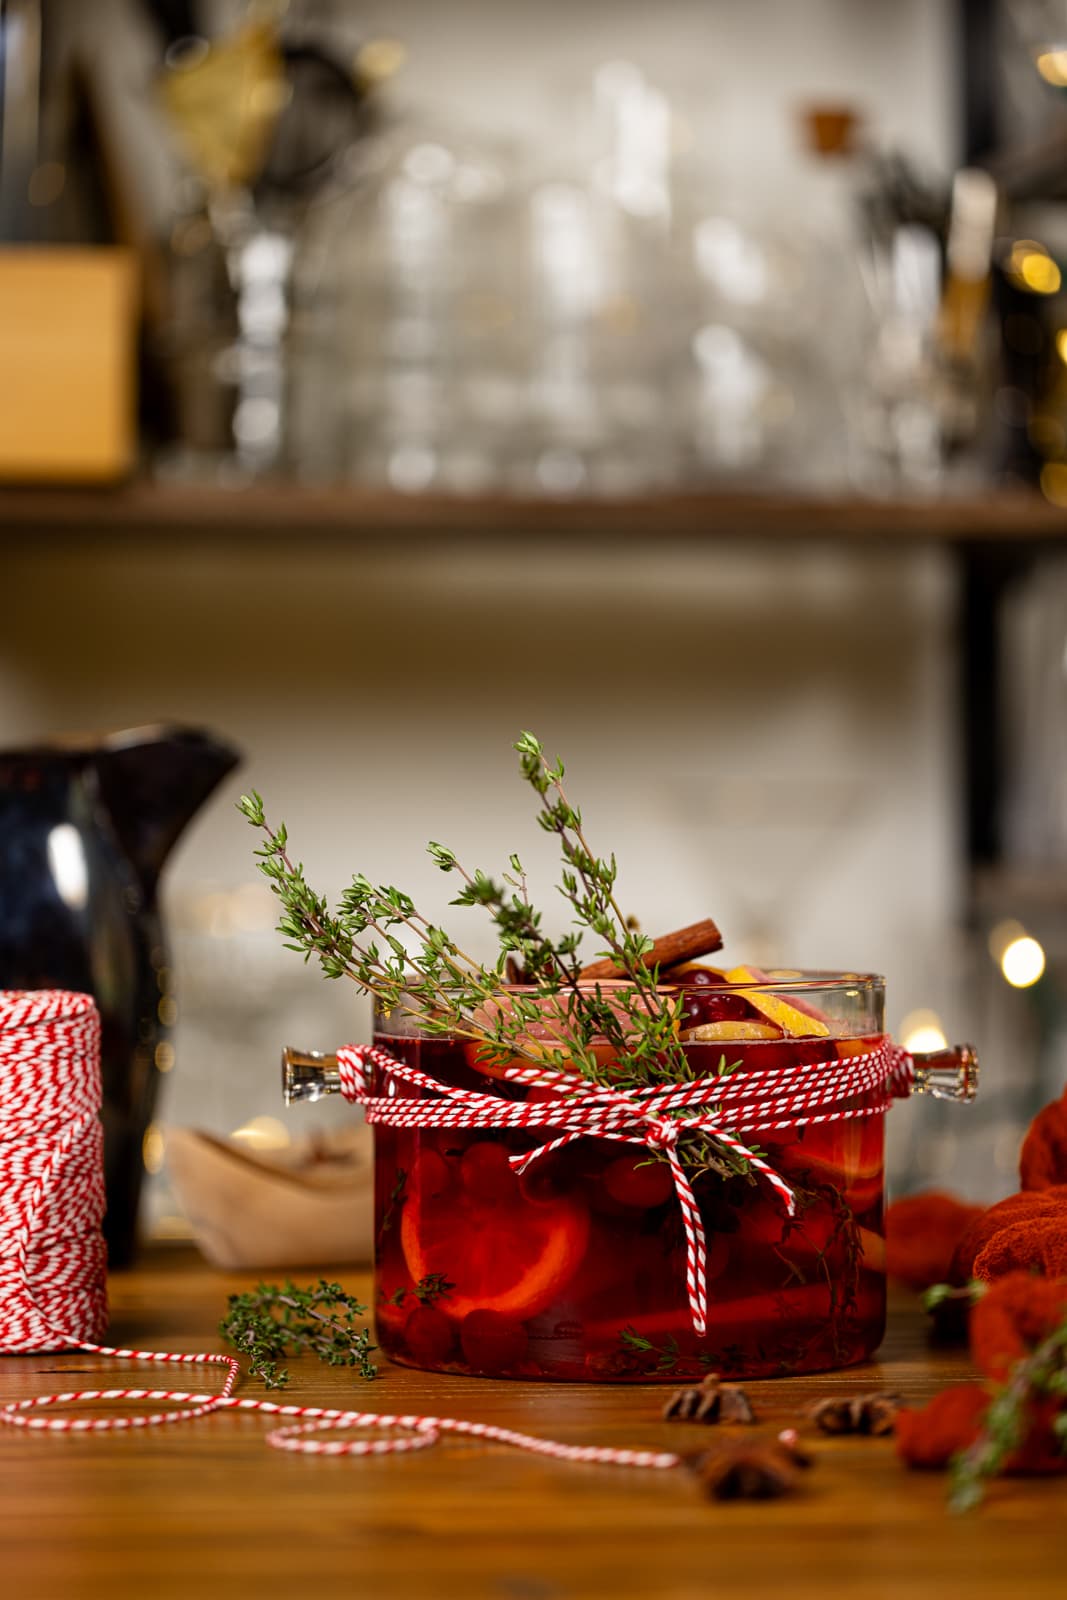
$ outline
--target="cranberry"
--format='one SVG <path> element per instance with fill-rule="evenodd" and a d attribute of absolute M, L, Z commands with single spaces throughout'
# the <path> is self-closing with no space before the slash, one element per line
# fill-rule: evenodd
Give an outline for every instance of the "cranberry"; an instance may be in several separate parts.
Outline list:
<path fill-rule="evenodd" d="M 720 973 L 710 968 L 693 964 L 684 964 L 680 967 L 666 970 L 662 975 L 664 982 L 676 982 L 687 990 L 693 988 L 722 987 L 726 981 Z"/>
<path fill-rule="evenodd" d="M 602 1181 L 609 1195 L 619 1204 L 633 1208 L 647 1210 L 665 1202 L 674 1191 L 674 1180 L 668 1163 L 650 1158 L 646 1153 L 622 1156 L 610 1162 L 603 1172 Z"/>
<path fill-rule="evenodd" d="M 489 1373 L 509 1370 L 515 1367 L 526 1355 L 529 1337 L 522 1325 L 504 1314 L 488 1309 L 471 1311 L 463 1320 L 460 1332 L 462 1349 L 471 1368 L 479 1372 Z"/>
<path fill-rule="evenodd" d="M 445 1159 L 436 1151 L 431 1148 L 423 1148 L 416 1159 L 413 1172 L 413 1188 L 421 1201 L 438 1198 L 446 1193 L 452 1186 L 453 1178 Z"/>
<path fill-rule="evenodd" d="M 553 1154 L 538 1157 L 523 1172 L 519 1178 L 520 1194 L 527 1203 L 537 1205 L 556 1205 L 570 1194 L 573 1187 L 573 1176 L 567 1162 Z"/>
<path fill-rule="evenodd" d="M 430 1305 L 421 1305 L 411 1312 L 404 1325 L 404 1338 L 411 1356 L 421 1365 L 432 1366 L 443 1364 L 454 1351 L 454 1331 L 452 1325 L 442 1311 Z"/>
<path fill-rule="evenodd" d="M 718 1022 L 759 1019 L 759 1012 L 743 995 L 723 992 L 714 988 L 705 988 L 699 991 L 685 993 L 683 1001 L 682 1028 Z"/>
<path fill-rule="evenodd" d="M 739 1242 L 738 1265 L 755 1259 L 754 1252 L 764 1246 L 775 1248 L 785 1243 L 792 1229 L 791 1221 L 777 1198 L 764 1193 L 762 1197 L 755 1196 L 745 1210 L 741 1229 L 737 1235 Z"/>
<path fill-rule="evenodd" d="M 383 1284 L 379 1287 L 377 1303 L 375 1309 L 375 1321 L 379 1334 L 385 1330 L 394 1335 L 399 1332 L 405 1317 L 404 1304 L 410 1284 L 409 1282 L 388 1288 Z"/>
<path fill-rule="evenodd" d="M 463 1155 L 460 1162 L 460 1177 L 465 1190 L 474 1198 L 492 1204 L 514 1203 L 519 1195 L 519 1184 L 514 1170 L 509 1163 L 507 1151 L 503 1145 L 495 1142 L 483 1142 L 471 1146 Z"/>
<path fill-rule="evenodd" d="M 583 1175 L 583 1192 L 590 1210 L 604 1217 L 619 1219 L 627 1219 L 631 1225 L 633 1221 L 633 1207 L 617 1200 L 605 1186 L 603 1168 L 598 1168 Z"/>

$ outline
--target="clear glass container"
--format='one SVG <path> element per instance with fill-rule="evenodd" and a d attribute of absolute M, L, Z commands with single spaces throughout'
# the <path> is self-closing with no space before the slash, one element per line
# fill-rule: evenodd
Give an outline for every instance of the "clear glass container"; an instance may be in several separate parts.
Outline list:
<path fill-rule="evenodd" d="M 758 1140 L 759 1151 L 796 1194 L 794 1217 L 766 1180 L 689 1169 L 706 1236 L 709 1309 L 706 1334 L 694 1333 L 686 1284 L 686 1243 L 680 1206 L 669 1164 L 643 1147 L 587 1136 L 538 1158 L 519 1176 L 508 1160 L 550 1140 L 551 1129 L 415 1128 L 376 1125 L 376 1315 L 380 1348 L 392 1361 L 435 1371 L 532 1379 L 627 1382 L 694 1377 L 711 1370 L 731 1378 L 800 1374 L 868 1360 L 882 1340 L 885 1316 L 883 1205 L 884 1093 L 847 1101 L 832 1121 L 787 1127 Z M 756 982 L 730 983 L 696 970 L 685 978 L 683 1027 L 696 1033 L 683 1043 L 695 1075 L 748 1074 L 839 1061 L 887 1044 L 883 1030 L 884 984 L 872 975 L 773 972 Z M 457 1038 L 420 1037 L 410 1020 L 395 1014 L 379 1018 L 374 1041 L 392 1056 L 447 1084 L 519 1100 L 559 1098 L 555 1089 L 526 1088 L 478 1064 L 477 1046 Z M 976 1064 L 969 1046 L 917 1059 L 917 1087 L 950 1098 L 971 1098 Z M 424 1091 L 392 1079 L 375 1083 L 372 1094 L 421 1095 Z"/>

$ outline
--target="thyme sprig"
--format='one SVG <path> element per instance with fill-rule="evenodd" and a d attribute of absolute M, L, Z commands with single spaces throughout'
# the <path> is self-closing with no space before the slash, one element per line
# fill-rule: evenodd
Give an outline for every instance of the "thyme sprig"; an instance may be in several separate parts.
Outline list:
<path fill-rule="evenodd" d="M 957 1453 L 950 1462 L 949 1505 L 956 1512 L 969 1511 L 981 1502 L 988 1481 L 1000 1475 L 1012 1454 L 1024 1444 L 1034 1418 L 1035 1403 L 1050 1399 L 1058 1401 L 1059 1412 L 1051 1424 L 1067 1457 L 1067 1315 L 1031 1352 L 1014 1363 L 1005 1382 L 994 1387 L 978 1436 L 968 1448 Z M 929 1313 L 951 1303 L 973 1304 L 988 1291 L 989 1285 L 977 1279 L 963 1286 L 938 1283 L 924 1291 L 921 1302 Z"/>
<path fill-rule="evenodd" d="M 379 1371 L 370 1357 L 375 1348 L 368 1327 L 358 1325 L 368 1310 L 338 1284 L 322 1279 L 303 1290 L 288 1280 L 281 1286 L 259 1282 L 254 1290 L 229 1296 L 227 1313 L 218 1326 L 221 1336 L 250 1360 L 249 1374 L 260 1377 L 267 1389 L 284 1388 L 289 1381 L 289 1371 L 278 1364 L 288 1356 L 306 1350 L 328 1365 L 356 1367 L 361 1377 L 372 1381 Z"/>
<path fill-rule="evenodd" d="M 979 1435 L 970 1447 L 956 1455 L 950 1464 L 949 1508 L 960 1513 L 981 1503 L 987 1482 L 1001 1473 L 1011 1455 L 1023 1445 L 1033 1421 L 1035 1404 L 1048 1399 L 1058 1400 L 1061 1410 L 1051 1424 L 1060 1442 L 1060 1449 L 1067 1452 L 1067 1363 L 1067 1316 L 1032 1352 L 1015 1363 L 1005 1383 L 997 1388 L 985 1413 Z"/>
<path fill-rule="evenodd" d="M 682 1364 L 696 1364 L 706 1369 L 712 1365 L 717 1357 L 708 1353 L 701 1353 L 694 1356 L 683 1356 L 677 1341 L 673 1335 L 668 1335 L 662 1345 L 658 1345 L 628 1324 L 620 1330 L 618 1338 L 622 1356 L 645 1356 L 649 1358 L 644 1368 L 647 1372 L 664 1373 L 674 1372 Z"/>
<path fill-rule="evenodd" d="M 433 1305 L 437 1300 L 449 1296 L 457 1286 L 442 1273 L 427 1273 L 411 1288 L 398 1287 L 388 1296 L 380 1292 L 379 1297 L 383 1305 L 400 1309 L 409 1295 L 422 1305 Z"/>
<path fill-rule="evenodd" d="M 524 732 L 516 743 L 521 773 L 537 795 L 539 826 L 558 838 L 562 857 L 560 892 L 572 912 L 570 930 L 551 939 L 530 899 L 525 869 L 515 853 L 502 880 L 464 866 L 451 847 L 432 841 L 427 848 L 438 868 L 460 879 L 453 906 L 479 906 L 489 914 L 499 942 L 498 960 L 487 968 L 472 958 L 444 929 L 424 917 L 404 890 L 355 875 L 334 909 L 307 882 L 302 864 L 292 860 L 285 825 L 271 826 L 258 793 L 242 797 L 238 807 L 265 839 L 255 855 L 282 907 L 278 925 L 288 948 L 317 961 L 327 978 L 348 977 L 376 998 L 382 1010 L 406 1013 L 426 1035 L 456 1037 L 474 1042 L 484 1064 L 506 1064 L 518 1055 L 547 1068 L 622 1089 L 692 1081 L 693 1069 L 679 1038 L 683 1001 L 660 987 L 658 969 L 645 964 L 652 942 L 629 924 L 616 897 L 616 857 L 596 855 L 588 839 L 581 814 L 563 788 L 563 762 L 550 763 L 534 735 Z M 622 976 L 620 982 L 581 982 L 580 944 L 587 933 L 597 940 L 596 958 L 610 959 Z M 747 1166 L 714 1139 L 703 1139 L 699 1152 L 699 1168 L 730 1176 Z M 520 989 L 506 983 L 510 961 L 520 964 L 526 982 Z"/>

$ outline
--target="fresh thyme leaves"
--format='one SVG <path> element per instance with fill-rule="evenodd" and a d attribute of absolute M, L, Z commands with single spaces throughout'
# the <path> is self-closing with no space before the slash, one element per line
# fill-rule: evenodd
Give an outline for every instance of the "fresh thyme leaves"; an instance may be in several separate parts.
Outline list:
<path fill-rule="evenodd" d="M 396 1173 L 395 1180 L 386 1205 L 378 1231 L 379 1239 L 393 1226 L 396 1214 L 405 1201 L 407 1179 L 408 1175 L 406 1169 L 398 1167 Z"/>
<path fill-rule="evenodd" d="M 356 875 L 334 909 L 307 884 L 302 864 L 293 861 L 284 824 L 271 827 L 259 794 L 242 797 L 238 808 L 265 839 L 255 854 L 282 907 L 278 927 L 288 947 L 319 964 L 328 978 L 348 977 L 376 998 L 381 1009 L 405 1012 L 427 1036 L 453 1036 L 476 1043 L 478 1058 L 487 1065 L 503 1065 L 518 1057 L 621 1090 L 691 1082 L 694 1071 L 679 1038 L 684 1000 L 660 987 L 658 968 L 645 965 L 653 942 L 632 926 L 616 900 L 617 860 L 594 854 L 581 814 L 563 789 L 563 763 L 550 764 L 535 736 L 524 732 L 516 743 L 521 774 L 535 791 L 539 826 L 558 838 L 562 857 L 560 892 L 571 911 L 572 929 L 556 940 L 549 937 L 530 898 L 523 862 L 513 853 L 501 882 L 463 865 L 451 847 L 432 841 L 427 849 L 439 869 L 460 879 L 454 906 L 481 906 L 493 922 L 500 946 L 497 961 L 487 968 L 470 957 L 445 930 L 425 918 L 403 890 Z M 748 1168 L 712 1137 L 695 1140 L 690 1165 L 726 1177 Z M 597 957 L 609 958 L 622 975 L 621 981 L 582 981 L 579 945 L 586 934 L 597 940 Z M 505 975 L 518 966 L 526 979 L 522 986 L 509 985 Z"/>
<path fill-rule="evenodd" d="M 358 1325 L 368 1309 L 344 1292 L 340 1285 L 323 1279 L 303 1290 L 287 1280 L 282 1286 L 260 1283 L 252 1291 L 229 1296 L 227 1313 L 218 1326 L 221 1336 L 250 1360 L 250 1374 L 261 1378 L 268 1389 L 286 1387 L 290 1373 L 278 1364 L 293 1352 L 308 1351 L 330 1366 L 354 1366 L 365 1380 L 375 1379 L 378 1369 L 370 1358 L 376 1347 L 371 1341 L 368 1328 Z"/>
<path fill-rule="evenodd" d="M 676 1339 L 669 1334 L 660 1346 L 638 1332 L 632 1325 L 627 1325 L 619 1331 L 620 1358 L 648 1358 L 641 1362 L 641 1370 L 648 1373 L 672 1373 L 680 1368 L 687 1369 L 695 1368 L 707 1370 L 718 1357 L 708 1353 L 683 1356 Z"/>
<path fill-rule="evenodd" d="M 935 1285 L 923 1293 L 925 1308 L 931 1312 L 970 1308 L 967 1329 L 973 1361 L 984 1377 L 981 1382 L 942 1392 L 924 1409 L 913 1414 L 912 1436 L 903 1453 L 910 1464 L 949 1464 L 949 1504 L 954 1511 L 967 1511 L 981 1502 L 988 1482 L 1002 1473 L 1044 1471 L 1067 1467 L 1067 1300 L 1062 1284 L 1042 1276 L 1013 1272 L 989 1282 L 973 1280 L 965 1286 Z M 952 1409 L 953 1393 L 959 1394 L 960 1407 Z"/>
<path fill-rule="evenodd" d="M 380 1295 L 382 1305 L 401 1308 L 409 1294 L 422 1305 L 432 1305 L 439 1299 L 446 1297 L 457 1287 L 442 1272 L 427 1273 L 410 1290 L 399 1287 L 388 1296 Z"/>
<path fill-rule="evenodd" d="M 457 874 L 462 883 L 453 905 L 484 907 L 496 927 L 501 953 L 492 969 L 478 964 L 441 928 L 424 918 L 403 890 L 356 875 L 334 911 L 307 883 L 302 865 L 291 858 L 285 825 L 270 826 L 259 794 L 242 797 L 239 809 L 266 838 L 255 854 L 283 908 L 278 926 L 289 948 L 318 963 L 328 978 L 347 976 L 376 997 L 383 1009 L 404 1009 L 429 1034 L 451 1034 L 478 1042 L 486 1059 L 502 1061 L 516 1055 L 622 1088 L 655 1082 L 689 1081 L 693 1074 L 678 1040 L 680 1001 L 658 990 L 658 972 L 642 962 L 652 942 L 629 926 L 615 899 L 616 859 L 595 856 L 587 840 L 580 815 L 562 789 L 563 764 L 549 765 L 537 740 L 527 732 L 516 742 L 522 772 L 538 795 L 540 826 L 559 837 L 563 859 L 561 892 L 573 911 L 574 928 L 556 941 L 549 938 L 529 897 L 525 870 L 515 854 L 501 883 L 480 870 L 468 871 L 449 847 L 432 841 L 428 852 L 443 872 Z M 592 933 L 626 976 L 622 984 L 579 984 L 578 948 L 584 933 Z M 521 992 L 504 986 L 508 957 L 520 963 L 528 984 Z"/>
<path fill-rule="evenodd" d="M 660 1372 L 671 1372 L 677 1367 L 680 1353 L 676 1339 L 669 1335 L 662 1346 L 658 1346 L 646 1337 L 639 1334 L 632 1326 L 628 1325 L 620 1330 L 619 1341 L 624 1351 L 650 1357 L 649 1370 Z"/>
<path fill-rule="evenodd" d="M 933 1312 L 946 1303 L 957 1302 L 972 1303 L 978 1299 L 986 1292 L 987 1286 L 983 1281 L 971 1280 L 966 1286 L 954 1286 L 947 1283 L 934 1284 L 923 1291 L 921 1297 L 922 1307 L 928 1312 Z"/>
<path fill-rule="evenodd" d="M 996 1389 L 983 1418 L 981 1431 L 972 1445 L 955 1456 L 950 1465 L 950 1509 L 965 1512 L 980 1503 L 987 1482 L 1001 1473 L 1012 1455 L 1026 1444 L 1037 1410 L 1050 1403 L 1060 1411 L 1050 1424 L 1062 1451 L 1067 1455 L 1067 1315 L 1027 1356 L 1015 1362 L 1006 1382 Z"/>
<path fill-rule="evenodd" d="M 413 1288 L 412 1293 L 422 1304 L 431 1304 L 438 1299 L 448 1296 L 456 1287 L 455 1283 L 449 1280 L 442 1272 L 427 1273 Z"/>

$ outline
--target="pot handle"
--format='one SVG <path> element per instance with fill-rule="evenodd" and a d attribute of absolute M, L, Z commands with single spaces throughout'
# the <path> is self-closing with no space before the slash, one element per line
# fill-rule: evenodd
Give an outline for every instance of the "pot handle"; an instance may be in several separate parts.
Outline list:
<path fill-rule="evenodd" d="M 281 1061 L 283 1098 L 286 1105 L 302 1102 L 314 1102 L 326 1095 L 341 1093 L 341 1084 L 337 1055 L 329 1053 L 300 1050 L 287 1046 L 282 1049 Z"/>
<path fill-rule="evenodd" d="M 975 1099 L 978 1087 L 979 1069 L 977 1052 L 971 1044 L 959 1044 L 928 1052 L 912 1052 L 911 1057 L 914 1067 L 914 1075 L 908 1093 L 916 1095 L 927 1095 L 935 1099 L 969 1103 Z"/>
<path fill-rule="evenodd" d="M 930 1052 L 915 1052 L 910 1055 L 915 1071 L 907 1093 L 963 1103 L 972 1102 L 976 1096 L 979 1072 L 977 1052 L 971 1044 L 961 1044 Z M 330 1053 L 300 1050 L 284 1046 L 281 1057 L 283 1098 L 286 1104 L 316 1101 L 326 1095 L 339 1093 L 341 1088 L 337 1056 Z"/>

